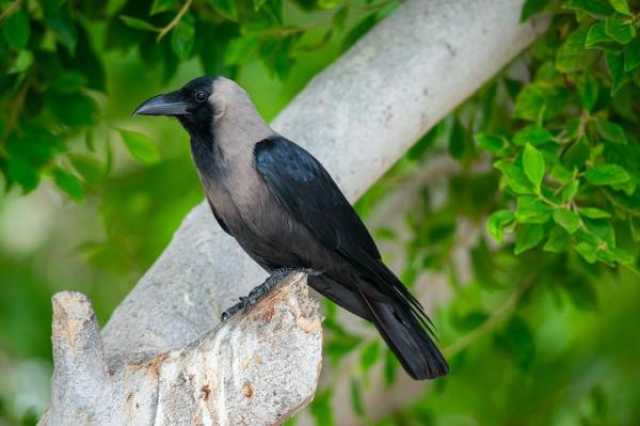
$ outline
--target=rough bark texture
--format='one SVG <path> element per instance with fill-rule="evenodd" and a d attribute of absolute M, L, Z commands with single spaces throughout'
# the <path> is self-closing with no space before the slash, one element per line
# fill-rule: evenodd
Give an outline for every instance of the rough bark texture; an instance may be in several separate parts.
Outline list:
<path fill-rule="evenodd" d="M 272 124 L 275 129 L 308 149 L 322 161 L 351 200 L 360 195 L 427 130 L 498 71 L 539 34 L 541 27 L 517 23 L 523 0 L 407 0 L 388 18 L 378 25 L 333 65 L 313 79 Z M 105 359 L 93 362 L 98 347 L 86 346 L 86 358 L 66 352 L 56 353 L 56 374 L 49 420 L 57 413 L 86 412 L 90 423 L 105 411 L 130 409 L 119 396 L 100 390 L 98 383 L 112 379 L 104 371 L 132 373 L 133 380 L 143 373 L 130 372 L 130 365 L 147 365 L 167 353 L 173 355 L 160 363 L 168 367 L 157 370 L 175 379 L 183 352 L 193 350 L 193 343 L 212 338 L 222 312 L 264 279 L 264 273 L 214 221 L 206 203 L 201 203 L 188 215 L 165 251 L 116 310 L 102 333 Z M 166 388 L 161 381 L 160 390 L 174 403 L 163 405 L 162 415 L 172 416 L 177 424 L 189 424 L 195 417 L 177 418 L 176 414 L 193 412 L 181 407 L 197 400 L 197 388 Z M 83 330 L 82 339 L 98 342 L 98 330 L 84 313 L 75 324 Z M 150 407 L 154 386 L 135 388 L 142 407 Z M 281 356 L 288 356 L 290 338 L 272 335 L 273 346 L 284 344 Z M 270 363 L 263 363 L 261 375 L 277 374 Z M 317 364 L 313 357 L 306 370 L 316 374 Z M 64 373 L 77 384 L 66 386 L 60 375 Z M 265 404 L 266 414 L 274 411 L 276 397 L 270 410 Z M 78 371 L 83 371 L 82 377 L 72 378 Z M 305 381 L 308 377 L 302 374 L 296 380 Z M 104 404 L 96 406 L 94 402 L 101 398 Z M 56 301 L 79 296 L 66 295 Z M 273 389 L 276 394 L 288 386 Z M 191 369 L 189 374 L 205 374 Z M 238 351 L 234 356 L 247 355 Z M 86 411 L 91 406 L 98 411 Z"/>
<path fill-rule="evenodd" d="M 107 366 L 94 313 L 88 300 L 84 295 L 74 292 L 59 292 L 53 299 L 54 312 L 53 333 L 55 367 L 51 407 L 40 423 L 44 425 L 177 425 L 184 424 L 207 425 L 277 425 L 308 402 L 315 392 L 321 365 L 321 324 L 317 302 L 309 297 L 305 274 L 294 273 L 278 285 L 276 289 L 245 314 L 238 314 L 183 348 L 161 353 L 143 362 L 122 364 L 114 369 Z"/>

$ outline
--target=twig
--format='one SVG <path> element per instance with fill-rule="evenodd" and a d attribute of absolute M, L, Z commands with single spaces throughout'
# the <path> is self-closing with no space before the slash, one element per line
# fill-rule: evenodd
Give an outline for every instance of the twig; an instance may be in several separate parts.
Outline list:
<path fill-rule="evenodd" d="M 177 26 L 179 22 L 189 9 L 192 3 L 192 0 L 187 0 L 171 22 L 164 27 L 160 32 L 157 37 L 157 41 L 159 41 L 176 26 Z"/>
<path fill-rule="evenodd" d="M 506 315 L 514 309 L 524 294 L 530 287 L 534 281 L 533 277 L 530 277 L 508 297 L 506 301 L 480 326 L 452 344 L 444 348 L 443 352 L 446 357 L 450 359 L 461 352 L 477 340 L 493 331 L 502 321 Z"/>
<path fill-rule="evenodd" d="M 15 128 L 18 118 L 21 112 L 24 105 L 24 100 L 32 82 L 31 76 L 27 76 L 23 84 L 18 93 L 9 107 L 9 113 L 4 132 L 2 136 L 2 140 L 5 140 Z"/>
<path fill-rule="evenodd" d="M 0 15 L 0 24 L 6 19 L 18 11 L 22 3 L 22 0 L 16 0 L 8 6 Z"/>

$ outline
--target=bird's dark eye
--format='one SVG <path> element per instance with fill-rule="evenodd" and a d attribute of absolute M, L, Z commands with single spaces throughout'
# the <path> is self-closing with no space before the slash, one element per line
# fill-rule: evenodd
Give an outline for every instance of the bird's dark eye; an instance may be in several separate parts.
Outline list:
<path fill-rule="evenodd" d="M 200 90 L 195 92 L 194 97 L 196 101 L 196 102 L 201 103 L 207 100 L 208 99 L 208 95 L 206 91 L 202 90 Z"/>

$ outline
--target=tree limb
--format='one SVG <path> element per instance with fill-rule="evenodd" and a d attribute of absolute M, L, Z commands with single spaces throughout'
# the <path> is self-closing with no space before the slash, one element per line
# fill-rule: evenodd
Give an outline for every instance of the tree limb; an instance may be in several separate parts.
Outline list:
<path fill-rule="evenodd" d="M 277 425 L 308 402 L 315 392 L 321 364 L 321 324 L 317 302 L 309 297 L 305 274 L 295 272 L 281 282 L 274 291 L 245 314 L 238 314 L 192 343 L 182 348 L 161 353 L 141 363 L 130 363 L 111 370 L 107 365 L 95 316 L 87 297 L 77 292 L 61 292 L 54 296 L 53 342 L 55 367 L 51 407 L 41 422 L 42 425 L 141 425 L 145 424 L 164 425 L 188 424 L 219 425 Z"/>

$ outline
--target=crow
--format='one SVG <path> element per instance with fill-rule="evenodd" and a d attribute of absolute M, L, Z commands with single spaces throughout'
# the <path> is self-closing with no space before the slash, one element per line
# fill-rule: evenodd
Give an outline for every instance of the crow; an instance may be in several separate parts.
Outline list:
<path fill-rule="evenodd" d="M 448 365 L 432 339 L 431 323 L 422 306 L 403 284 L 383 263 L 378 248 L 364 225 L 337 185 L 322 165 L 306 150 L 272 130 L 259 114 L 246 91 L 233 81 L 223 77 L 204 76 L 193 80 L 177 91 L 150 98 L 137 108 L 133 114 L 174 116 L 190 135 L 191 153 L 212 212 L 222 229 L 237 240 L 241 247 L 264 269 L 270 274 L 270 278 L 222 315 L 224 319 L 260 299 L 289 270 L 303 270 L 307 272 L 309 285 L 341 307 L 374 324 L 409 375 L 417 380 L 437 378 L 448 373 Z"/>

